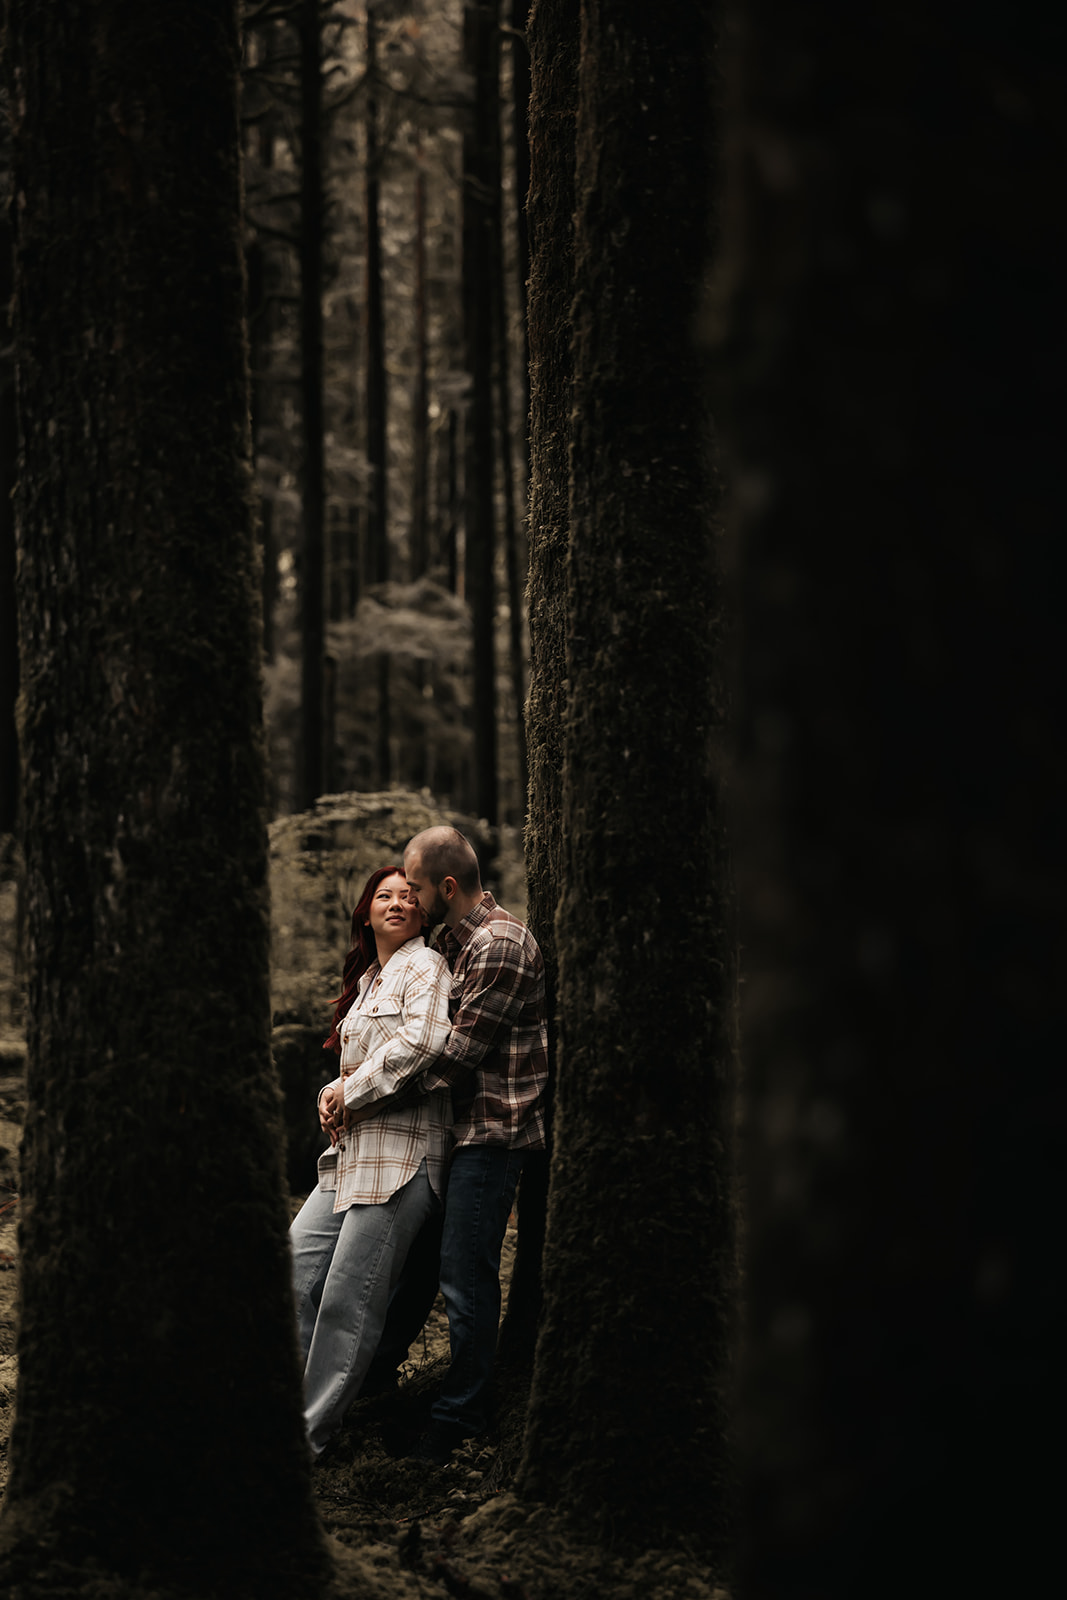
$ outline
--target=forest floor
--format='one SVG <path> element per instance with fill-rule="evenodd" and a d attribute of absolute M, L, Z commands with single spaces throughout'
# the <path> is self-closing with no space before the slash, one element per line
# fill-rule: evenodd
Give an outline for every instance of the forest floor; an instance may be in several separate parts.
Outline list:
<path fill-rule="evenodd" d="M 473 1600 L 728 1600 L 708 1566 L 681 1547 L 634 1554 L 599 1542 L 591 1530 L 542 1505 L 523 1503 L 511 1490 L 521 1453 L 528 1379 L 519 1374 L 499 1386 L 497 1430 L 485 1441 L 465 1444 L 447 1467 L 437 1469 L 404 1459 L 402 1451 L 424 1422 L 447 1358 L 447 1326 L 440 1300 L 404 1373 L 398 1397 L 357 1401 L 336 1441 L 312 1469 L 313 1492 L 334 1558 L 336 1578 L 322 1600 L 438 1600 L 445 1594 Z M 17 1219 L 18 1149 L 25 1106 L 23 1043 L 11 992 L 11 884 L 0 882 L 0 1491 L 7 1481 L 7 1451 L 16 1393 Z M 509 1228 L 501 1271 L 506 1293 L 514 1247 L 514 1232 Z M 293 1215 L 304 1197 L 293 1196 Z"/>
<path fill-rule="evenodd" d="M 525 1398 L 522 1382 L 502 1389 L 498 1427 L 488 1441 L 465 1444 L 446 1468 L 434 1469 L 396 1455 L 420 1430 L 447 1359 L 447 1324 L 439 1301 L 404 1373 L 398 1398 L 357 1400 L 338 1438 L 312 1470 L 314 1497 L 335 1558 L 336 1580 L 325 1600 L 406 1600 L 410 1597 L 464 1596 L 469 1600 L 690 1600 L 727 1600 L 708 1567 L 681 1548 L 634 1554 L 611 1549 L 547 1507 L 522 1503 L 509 1489 L 521 1450 Z M 7 1479 L 7 1445 L 14 1409 L 16 1379 L 17 1211 L 14 1190 L 24 1092 L 21 1074 L 0 1070 L 0 1208 L 0 1276 L 0 1489 Z M 506 1281 L 514 1247 L 510 1229 L 503 1262 Z"/>

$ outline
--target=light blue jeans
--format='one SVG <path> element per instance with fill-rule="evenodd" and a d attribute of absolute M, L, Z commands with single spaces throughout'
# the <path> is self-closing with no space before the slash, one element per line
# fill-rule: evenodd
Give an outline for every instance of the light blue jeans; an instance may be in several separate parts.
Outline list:
<path fill-rule="evenodd" d="M 423 1224 L 440 1204 L 429 1183 L 424 1160 L 412 1179 L 382 1204 L 354 1204 L 341 1213 L 333 1213 L 334 1192 L 314 1189 L 290 1227 L 294 1295 L 301 1352 L 304 1362 L 304 1418 L 312 1454 L 320 1454 L 359 1392 L 381 1335 L 389 1300 L 412 1243 Z"/>

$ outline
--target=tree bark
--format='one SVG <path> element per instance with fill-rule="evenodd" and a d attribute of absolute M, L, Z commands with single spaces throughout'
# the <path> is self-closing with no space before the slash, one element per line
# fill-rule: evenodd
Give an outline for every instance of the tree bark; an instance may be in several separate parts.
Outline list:
<path fill-rule="evenodd" d="M 297 21 L 300 49 L 301 117 L 300 175 L 301 201 L 300 256 L 300 322 L 303 441 L 301 600 L 301 755 L 299 777 L 299 809 L 308 810 L 323 791 L 326 757 L 324 741 L 325 547 L 324 377 L 322 296 L 324 209 L 322 139 L 321 25 L 319 0 L 301 0 Z"/>
<path fill-rule="evenodd" d="M 374 7 L 368 4 L 366 22 L 366 283 L 365 316 L 367 457 L 372 479 L 368 509 L 367 532 L 373 584 L 385 584 L 390 576 L 387 488 L 386 380 L 380 210 L 380 155 L 378 128 L 377 29 Z M 384 650 L 377 658 L 377 708 L 376 763 L 380 788 L 388 789 L 391 779 L 391 746 L 390 657 Z"/>
<path fill-rule="evenodd" d="M 429 370 L 426 265 L 426 182 L 420 137 L 416 136 L 416 166 L 414 188 L 414 244 L 415 260 L 413 313 L 415 349 L 415 378 L 412 406 L 413 416 L 410 579 L 414 582 L 425 576 L 430 568 L 429 461 Z"/>
<path fill-rule="evenodd" d="M 440 561 L 445 573 L 447 588 L 453 594 L 457 594 L 459 587 L 458 533 L 459 511 L 459 428 L 456 408 L 449 405 L 446 420 L 439 433 L 438 459 L 439 470 L 438 519 Z"/>
<path fill-rule="evenodd" d="M 519 790 L 519 821 L 525 812 L 528 780 L 528 762 L 524 720 L 525 698 L 525 669 L 522 617 L 525 582 L 525 541 L 518 525 L 511 395 L 511 369 L 502 229 L 502 196 L 499 183 L 490 221 L 493 343 L 496 355 L 495 369 L 496 431 L 501 470 L 500 489 L 503 506 L 503 536 L 508 607 L 508 663 L 515 712 Z"/>
<path fill-rule="evenodd" d="M 723 1383 L 729 1355 L 733 1290 L 731 945 L 719 788 L 711 755 L 724 708 L 718 668 L 723 602 L 715 563 L 710 425 L 693 328 L 706 249 L 710 129 L 707 6 L 589 2 L 582 7 L 575 192 L 573 383 L 562 885 L 557 917 L 561 1041 L 545 1275 L 545 1317 L 539 1339 L 522 1480 L 522 1493 L 568 1506 L 627 1543 L 662 1543 L 685 1537 L 721 1555 L 729 1526 L 730 1482 Z M 538 82 L 540 35 L 535 22 L 533 78 Z"/>
<path fill-rule="evenodd" d="M 465 435 L 465 594 L 471 609 L 473 641 L 474 810 L 493 825 L 497 819 L 497 748 L 495 658 L 495 539 L 492 365 L 492 212 L 500 181 L 499 56 L 496 0 L 471 0 L 464 10 L 463 38 L 464 64 L 471 81 L 473 100 L 466 122 L 463 144 L 462 264 L 465 365 L 470 378 Z"/>
<path fill-rule="evenodd" d="M 12 358 L 9 310 L 11 295 L 11 232 L 5 216 L 0 223 L 0 394 L 0 834 L 14 832 L 18 817 L 18 746 L 16 715 L 19 680 L 16 608 L 16 550 L 12 499 L 16 468 L 15 372 Z"/>
<path fill-rule="evenodd" d="M 253 228 L 253 235 L 246 249 L 247 301 L 251 372 L 250 401 L 254 464 L 264 448 L 270 423 L 276 423 L 277 404 L 273 392 L 276 382 L 270 368 L 277 330 L 274 299 L 279 273 L 269 243 Z M 258 510 L 262 564 L 263 653 L 265 661 L 273 662 L 275 653 L 275 610 L 279 593 L 278 560 L 273 497 L 260 493 Z M 278 125 L 277 108 L 263 109 L 255 126 L 255 160 L 264 172 L 273 169 Z M 280 24 L 273 18 L 250 30 L 261 72 L 270 73 L 280 49 Z M 247 203 L 245 207 L 246 226 L 249 222 Z"/>
<path fill-rule="evenodd" d="M 529 411 L 528 281 L 530 268 L 530 245 L 527 206 L 531 177 L 529 114 L 531 85 L 530 46 L 526 35 L 531 9 L 530 0 L 512 0 L 511 11 L 512 29 L 512 119 L 515 175 L 515 217 L 516 275 L 523 356 L 520 391 L 524 398 L 523 415 Z M 524 458 L 528 476 L 528 440 L 525 440 Z"/>
<path fill-rule="evenodd" d="M 175 1584 L 201 1595 L 309 1596 L 321 1590 L 328 1564 L 310 1493 L 289 1277 L 277 1088 L 270 1065 L 264 773 L 259 684 L 260 630 L 252 504 L 239 212 L 238 43 L 234 8 L 190 0 L 146 8 L 11 1 L 5 52 L 15 123 L 15 319 L 21 454 L 17 500 L 23 697 L 21 729 L 29 957 L 28 1103 L 22 1161 L 19 1380 L 9 1486 L 0 1523 L 0 1587 L 27 1597 L 56 1593 L 80 1567 L 133 1589 Z"/>
<path fill-rule="evenodd" d="M 554 1073 L 558 1038 L 555 912 L 563 881 L 561 829 L 563 734 L 566 706 L 566 556 L 568 540 L 569 438 L 572 376 L 570 306 L 573 289 L 573 234 L 575 127 L 579 38 L 577 0 L 537 0 L 530 17 L 528 35 L 533 68 L 529 113 L 531 157 L 529 225 L 532 250 L 529 308 L 531 415 L 530 552 L 527 597 L 530 620 L 530 686 L 525 710 L 529 767 L 529 795 L 524 836 L 528 922 L 545 960 L 550 1062 Z M 542 1259 L 547 1205 L 548 1159 L 526 1162 L 520 1197 L 518 1246 L 502 1339 L 503 1357 L 531 1353 L 542 1302 Z M 550 1144 L 552 1123 L 550 1098 L 548 1121 Z"/>
<path fill-rule="evenodd" d="M 1056 1561 L 1058 1492 L 1035 1437 L 1061 1379 L 1064 1330 L 1041 1221 L 1052 1217 L 1064 1162 L 1062 1104 L 1063 985 L 1055 951 L 1064 779 L 1060 602 L 1044 583 L 1065 525 L 1057 414 L 1060 363 L 1046 360 L 1050 328 L 1061 321 L 1062 214 L 1046 200 L 1059 179 L 1062 86 L 1046 64 L 1061 54 L 1062 23 L 1029 3 L 1008 12 L 898 5 L 808 7 L 750 0 L 741 11 L 719 304 L 709 320 L 728 418 L 743 610 L 740 818 L 750 1167 L 749 1354 L 744 1384 L 745 1510 L 739 1593 L 765 1600 L 1037 1590 Z"/>

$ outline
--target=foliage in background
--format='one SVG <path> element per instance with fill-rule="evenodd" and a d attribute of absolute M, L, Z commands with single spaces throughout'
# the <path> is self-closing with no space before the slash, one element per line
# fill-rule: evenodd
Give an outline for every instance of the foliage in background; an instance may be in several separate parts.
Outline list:
<path fill-rule="evenodd" d="M 472 676 L 470 617 L 464 592 L 464 439 L 471 384 L 464 367 L 461 295 L 462 137 L 475 89 L 462 64 L 462 4 L 383 0 L 371 6 L 336 0 L 320 8 L 323 172 L 321 307 L 324 494 L 323 791 L 430 785 L 441 803 L 470 808 L 476 788 L 470 755 Z M 268 729 L 276 812 L 300 805 L 299 738 L 309 710 L 302 700 L 300 662 L 305 648 L 309 462 L 302 395 L 301 296 L 314 290 L 301 281 L 301 237 L 316 218 L 301 203 L 303 132 L 297 4 L 246 6 L 243 116 L 253 421 L 263 549 Z M 524 607 L 507 580 L 509 560 L 525 576 L 521 536 L 513 529 L 510 552 L 494 532 L 498 575 L 492 684 L 497 716 L 500 818 L 520 822 L 526 805 L 519 742 L 526 642 Z M 510 56 L 505 52 L 503 114 L 506 317 L 495 348 L 494 370 L 514 373 L 511 410 L 526 428 L 518 286 Z M 498 440 L 496 531 L 505 524 L 503 459 L 524 502 L 522 441 Z M 368 257 L 369 224 L 381 226 L 380 286 Z M 382 340 L 385 366 L 380 389 L 368 380 L 375 339 Z M 375 429 L 384 429 L 384 456 L 376 463 Z M 378 549 L 378 511 L 384 516 L 385 551 Z"/>

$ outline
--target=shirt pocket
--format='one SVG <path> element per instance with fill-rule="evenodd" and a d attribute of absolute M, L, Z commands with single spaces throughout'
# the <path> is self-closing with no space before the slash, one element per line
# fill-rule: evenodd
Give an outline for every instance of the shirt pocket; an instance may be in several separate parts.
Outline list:
<path fill-rule="evenodd" d="M 354 1020 L 351 1030 L 342 1040 L 341 1068 L 343 1073 L 354 1071 L 370 1056 L 398 1032 L 403 1023 L 403 1009 L 397 998 L 387 994 L 369 1001 Z"/>
<path fill-rule="evenodd" d="M 374 1025 L 390 1034 L 398 1030 L 403 1021 L 403 1007 L 398 997 L 386 994 L 371 1001 L 364 1009 L 362 1015 L 372 1027 Z"/>

